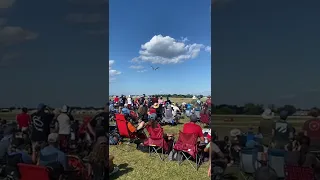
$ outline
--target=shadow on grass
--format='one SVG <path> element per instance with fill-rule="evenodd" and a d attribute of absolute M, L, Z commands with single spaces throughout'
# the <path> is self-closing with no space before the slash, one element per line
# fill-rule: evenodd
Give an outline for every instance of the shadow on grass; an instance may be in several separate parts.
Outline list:
<path fill-rule="evenodd" d="M 119 178 L 119 177 L 132 171 L 133 171 L 133 168 L 127 166 L 129 165 L 127 163 L 123 163 L 123 164 L 118 165 L 119 169 L 119 171 L 108 178 L 111 180 Z"/>

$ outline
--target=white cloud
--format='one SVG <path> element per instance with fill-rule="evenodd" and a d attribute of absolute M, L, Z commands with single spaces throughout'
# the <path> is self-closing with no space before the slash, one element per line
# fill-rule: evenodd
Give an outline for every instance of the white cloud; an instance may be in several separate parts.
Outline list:
<path fill-rule="evenodd" d="M 135 69 L 143 69 L 145 67 L 140 65 L 137 66 L 133 65 L 128 68 Z"/>
<path fill-rule="evenodd" d="M 111 82 L 115 81 L 116 78 L 114 77 L 121 74 L 121 72 L 112 68 L 112 67 L 115 62 L 114 60 L 109 60 L 109 82 Z"/>
<path fill-rule="evenodd" d="M 181 41 L 185 43 L 186 42 L 190 40 L 186 37 L 181 37 Z"/>
<path fill-rule="evenodd" d="M 205 51 L 210 53 L 211 55 L 211 46 L 207 46 L 205 49 Z"/>
<path fill-rule="evenodd" d="M 15 0 L 0 0 L 0 9 L 4 9 L 12 7 L 12 6 L 15 2 Z"/>
<path fill-rule="evenodd" d="M 8 26 L 4 26 L 6 27 L 0 28 L 0 46 L 7 46 L 24 42 L 25 41 L 36 39 L 39 36 L 36 33 L 28 31 L 25 30 L 20 27 Z"/>
<path fill-rule="evenodd" d="M 131 62 L 140 63 L 145 62 L 149 62 L 155 64 L 173 64 L 180 63 L 187 60 L 196 58 L 199 54 L 201 50 L 204 50 L 206 46 L 202 44 L 197 44 L 195 43 L 191 44 L 187 44 L 184 42 L 180 42 L 169 36 L 156 35 L 148 42 L 142 45 L 139 52 L 140 56 L 132 59 Z M 188 38 L 184 38 L 185 40 Z"/>
<path fill-rule="evenodd" d="M 145 69 L 141 70 L 137 71 L 137 72 L 142 73 L 146 72 L 148 70 Z"/>

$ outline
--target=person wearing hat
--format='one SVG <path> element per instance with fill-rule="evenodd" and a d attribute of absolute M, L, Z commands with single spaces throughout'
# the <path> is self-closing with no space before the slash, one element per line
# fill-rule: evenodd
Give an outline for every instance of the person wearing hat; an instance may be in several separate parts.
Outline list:
<path fill-rule="evenodd" d="M 273 119 L 274 117 L 274 113 L 270 110 L 272 109 L 265 109 L 261 116 L 263 118 L 260 120 L 259 127 L 259 132 L 262 136 L 262 144 L 264 147 L 265 151 L 266 151 L 270 144 L 272 140 L 272 131 L 274 123 Z"/>
<path fill-rule="evenodd" d="M 157 112 L 157 110 L 155 109 L 159 108 L 159 104 L 158 103 L 154 103 L 154 105 L 153 105 L 149 108 L 148 115 L 152 114 L 156 114 Z"/>
<path fill-rule="evenodd" d="M 185 123 L 183 127 L 183 133 L 187 133 L 187 134 L 191 133 L 193 134 L 197 134 L 198 138 L 199 138 L 201 143 L 204 143 L 205 141 L 202 129 L 198 124 L 196 124 L 198 120 L 197 116 L 193 114 L 193 115 L 190 116 L 190 121 L 189 123 Z"/>
<path fill-rule="evenodd" d="M 280 149 L 284 149 L 285 147 L 285 145 L 287 145 L 293 137 L 293 130 L 292 125 L 287 122 L 288 115 L 288 111 L 284 110 L 283 109 L 280 113 L 280 120 L 275 121 L 273 127 L 272 131 L 273 139 L 273 144 L 275 148 Z"/>
<path fill-rule="evenodd" d="M 63 152 L 67 152 L 69 146 L 69 142 L 71 131 L 71 121 L 70 116 L 66 113 L 68 113 L 69 108 L 67 105 L 63 105 L 60 115 L 59 114 L 57 118 L 59 129 L 58 127 L 59 141 L 60 148 Z"/>
<path fill-rule="evenodd" d="M 53 119 L 55 115 L 53 114 L 55 113 L 48 112 L 50 113 L 45 112 L 47 106 L 42 103 L 40 103 L 37 108 L 37 111 L 31 115 L 31 126 L 32 130 L 31 135 L 31 141 L 33 142 L 33 146 L 34 146 L 38 143 L 44 142 L 47 141 L 48 137 L 48 136 L 50 133 L 50 126 Z"/>
<path fill-rule="evenodd" d="M 38 161 L 39 165 L 45 166 L 49 165 L 47 164 L 52 162 L 51 161 L 49 162 L 46 160 L 40 158 L 45 157 L 51 156 L 55 154 L 57 155 L 57 159 L 59 164 L 63 166 L 64 170 L 67 170 L 67 158 L 65 153 L 58 148 L 59 146 L 59 134 L 55 133 L 52 133 L 48 135 L 47 143 L 48 141 L 48 146 L 44 147 L 40 152 L 41 155 L 39 156 Z"/>

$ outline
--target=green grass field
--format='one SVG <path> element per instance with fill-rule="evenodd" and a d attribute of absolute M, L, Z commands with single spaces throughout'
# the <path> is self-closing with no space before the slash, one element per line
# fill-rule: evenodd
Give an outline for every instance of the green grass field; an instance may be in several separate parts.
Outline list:
<path fill-rule="evenodd" d="M 114 161 L 120 168 L 120 172 L 109 178 L 111 179 L 128 180 L 144 179 L 149 180 L 158 180 L 166 179 L 175 180 L 188 180 L 199 179 L 203 180 L 210 179 L 207 175 L 209 164 L 208 162 L 201 165 L 198 171 L 192 168 L 188 162 L 184 162 L 180 167 L 176 161 L 167 161 L 169 160 L 162 161 L 157 157 L 150 157 L 148 153 L 142 152 L 136 149 L 134 145 L 127 146 L 126 144 L 115 146 L 110 146 L 109 150 L 111 155 L 116 156 Z M 180 124 L 173 127 L 167 126 L 163 126 L 165 133 L 170 133 L 175 134 L 176 139 L 180 129 L 181 131 L 184 124 Z M 188 122 L 188 119 L 181 119 L 180 123 L 184 123 Z"/>

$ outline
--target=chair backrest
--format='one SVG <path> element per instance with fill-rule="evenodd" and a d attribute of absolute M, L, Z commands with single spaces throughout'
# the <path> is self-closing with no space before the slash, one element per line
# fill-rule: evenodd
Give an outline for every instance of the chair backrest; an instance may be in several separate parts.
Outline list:
<path fill-rule="evenodd" d="M 46 167 L 39 166 L 27 164 L 19 163 L 18 166 L 21 177 L 20 180 L 34 180 L 35 178 L 40 180 L 50 180 L 48 171 Z"/>
<path fill-rule="evenodd" d="M 166 109 L 165 112 L 165 117 L 168 118 L 173 118 L 173 116 L 172 109 Z"/>
<path fill-rule="evenodd" d="M 285 150 L 277 149 L 269 149 L 268 152 L 268 165 L 273 169 L 276 171 L 278 177 L 280 178 L 284 178 L 285 176 L 284 172 L 285 158 Z"/>
<path fill-rule="evenodd" d="M 58 153 L 54 153 L 46 155 L 44 155 L 41 153 L 40 152 L 39 159 L 39 164 L 43 166 L 45 166 L 50 163 L 58 162 Z"/>
<path fill-rule="evenodd" d="M 72 170 L 76 170 L 77 171 L 77 175 L 79 176 L 83 176 L 86 169 L 86 167 L 83 162 L 78 156 L 72 155 L 67 155 L 69 169 L 70 167 Z"/>
<path fill-rule="evenodd" d="M 286 180 L 315 180 L 315 174 L 314 169 L 310 167 L 306 167 L 291 165 L 284 165 L 285 179 Z"/>
<path fill-rule="evenodd" d="M 163 129 L 160 127 L 154 128 L 153 129 L 151 125 L 147 125 L 146 127 L 146 131 L 147 130 L 149 134 L 149 138 L 154 139 L 162 139 L 163 137 Z"/>
<path fill-rule="evenodd" d="M 179 135 L 177 143 L 181 143 L 183 144 L 196 146 L 197 144 L 198 135 L 197 134 L 189 133 L 184 133 L 180 131 L 179 130 Z"/>
<path fill-rule="evenodd" d="M 258 167 L 257 160 L 258 156 L 258 152 L 257 149 L 253 148 L 243 148 L 240 153 L 240 169 L 241 171 L 246 173 L 253 174 L 256 170 Z"/>
<path fill-rule="evenodd" d="M 115 114 L 115 118 L 118 129 L 120 136 L 129 138 L 130 136 L 127 125 L 127 120 L 126 122 L 125 115 L 123 114 Z"/>
<path fill-rule="evenodd" d="M 210 121 L 209 116 L 208 114 L 201 113 L 200 116 L 200 120 L 202 123 L 209 124 Z"/>

